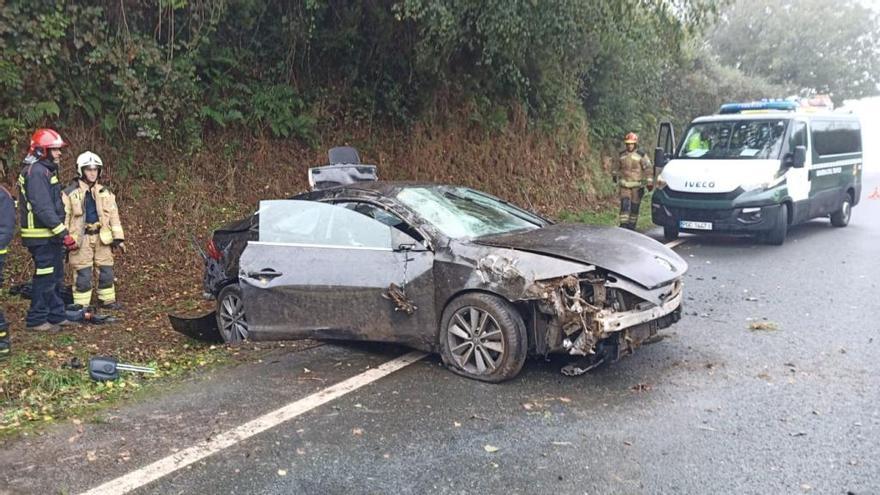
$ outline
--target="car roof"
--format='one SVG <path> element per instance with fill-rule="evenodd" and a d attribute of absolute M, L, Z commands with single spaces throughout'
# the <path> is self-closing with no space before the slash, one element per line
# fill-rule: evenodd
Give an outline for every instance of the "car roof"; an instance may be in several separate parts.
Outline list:
<path fill-rule="evenodd" d="M 779 119 L 806 118 L 810 120 L 820 119 L 859 120 L 856 115 L 847 113 L 823 112 L 780 112 L 773 111 L 769 112 L 757 112 L 734 114 L 719 114 L 703 116 L 695 118 L 690 124 L 710 122 L 733 121 L 770 120 Z"/>

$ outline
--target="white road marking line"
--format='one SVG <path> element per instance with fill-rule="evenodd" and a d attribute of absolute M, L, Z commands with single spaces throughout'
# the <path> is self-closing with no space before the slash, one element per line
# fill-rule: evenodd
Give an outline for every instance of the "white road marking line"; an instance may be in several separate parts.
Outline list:
<path fill-rule="evenodd" d="M 164 458 L 137 470 L 107 482 L 84 493 L 86 495 L 122 494 L 127 493 L 262 432 L 305 413 L 313 409 L 364 386 L 420 360 L 428 354 L 421 352 L 411 352 L 397 358 L 266 414 L 240 426 Z"/>
<path fill-rule="evenodd" d="M 671 249 L 687 241 L 687 238 L 682 238 L 675 240 L 668 243 L 664 244 L 664 246 Z"/>

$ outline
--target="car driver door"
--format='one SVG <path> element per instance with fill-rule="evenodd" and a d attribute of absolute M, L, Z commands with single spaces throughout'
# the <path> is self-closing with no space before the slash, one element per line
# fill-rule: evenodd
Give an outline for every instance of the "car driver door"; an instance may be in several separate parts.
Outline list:
<path fill-rule="evenodd" d="M 260 202 L 258 240 L 249 242 L 241 256 L 239 277 L 247 320 L 253 339 L 326 338 L 398 342 L 420 348 L 430 348 L 435 334 L 433 264 L 433 253 L 422 244 L 401 231 L 355 211 L 339 206 L 311 201 L 278 200 Z"/>

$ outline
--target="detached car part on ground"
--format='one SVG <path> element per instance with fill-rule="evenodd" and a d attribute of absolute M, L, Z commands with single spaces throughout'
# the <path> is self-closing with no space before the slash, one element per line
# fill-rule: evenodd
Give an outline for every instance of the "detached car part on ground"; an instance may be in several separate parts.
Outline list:
<path fill-rule="evenodd" d="M 262 201 L 258 213 L 216 231 L 209 243 L 204 281 L 206 293 L 217 299 L 216 320 L 224 341 L 318 338 L 390 342 L 440 354 L 447 367 L 467 377 L 496 383 L 516 376 L 528 355 L 566 354 L 579 357 L 578 370 L 616 360 L 680 318 L 682 295 L 682 276 L 688 266 L 677 254 L 648 237 L 622 229 L 572 224 L 555 224 L 499 199 L 471 189 L 433 184 L 374 182 L 362 182 L 303 194 L 288 200 Z"/>

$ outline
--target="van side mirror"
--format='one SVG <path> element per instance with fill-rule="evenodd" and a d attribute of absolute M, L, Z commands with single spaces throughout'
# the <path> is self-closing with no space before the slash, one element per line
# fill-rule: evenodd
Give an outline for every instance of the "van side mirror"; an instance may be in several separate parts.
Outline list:
<path fill-rule="evenodd" d="M 803 168 L 806 162 L 806 147 L 802 145 L 799 145 L 795 147 L 792 158 L 791 166 L 794 168 Z"/>
<path fill-rule="evenodd" d="M 668 159 L 667 155 L 664 149 L 660 147 L 656 147 L 654 151 L 654 163 L 655 167 L 660 168 L 664 167 L 667 163 Z"/>

